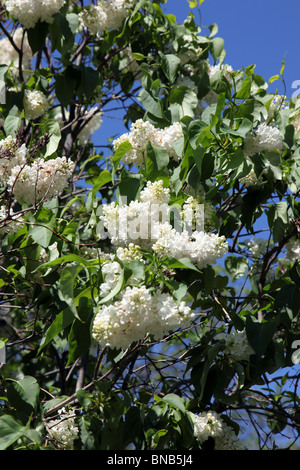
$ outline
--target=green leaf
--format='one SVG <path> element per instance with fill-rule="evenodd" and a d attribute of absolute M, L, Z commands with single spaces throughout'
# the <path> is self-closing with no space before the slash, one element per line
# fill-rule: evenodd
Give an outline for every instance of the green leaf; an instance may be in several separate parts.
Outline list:
<path fill-rule="evenodd" d="M 45 158 L 55 153 L 58 147 L 61 137 L 60 127 L 58 122 L 57 121 L 53 119 L 49 119 L 46 123 L 44 131 L 50 134 L 50 139 L 47 145 L 46 145 L 44 157 Z"/>
<path fill-rule="evenodd" d="M 177 395 L 173 393 L 169 393 L 162 398 L 162 401 L 170 405 L 174 408 L 179 410 L 184 413 L 186 412 L 186 411 L 183 399 Z"/>
<path fill-rule="evenodd" d="M 26 376 L 18 381 L 13 381 L 9 383 L 7 392 L 10 403 L 19 411 L 25 408 L 25 406 L 29 405 L 33 411 L 38 406 L 38 402 L 40 390 L 40 388 L 35 378 L 30 376 Z"/>
<path fill-rule="evenodd" d="M 80 69 L 81 77 L 80 81 L 80 85 L 77 90 L 77 92 L 79 95 L 83 94 L 86 98 L 89 102 L 94 92 L 96 87 L 101 83 L 101 73 L 96 70 L 90 67 L 85 66 L 81 63 Z"/>
<path fill-rule="evenodd" d="M 197 107 L 199 101 L 195 92 L 189 88 L 185 86 L 181 86 L 177 87 L 173 87 L 169 95 L 169 99 L 170 105 L 169 110 L 174 114 L 176 108 L 178 114 L 177 121 L 186 116 L 194 117 L 194 112 Z"/>
<path fill-rule="evenodd" d="M 111 181 L 111 175 L 109 171 L 107 170 L 103 170 L 95 182 L 92 191 L 92 196 L 93 200 L 99 190 L 106 184 Z"/>
<path fill-rule="evenodd" d="M 288 222 L 287 204 L 284 200 L 280 202 L 276 203 L 270 207 L 266 211 L 270 228 L 272 232 L 274 242 L 277 243 L 281 241 L 285 234 L 288 226 Z"/>
<path fill-rule="evenodd" d="M 36 218 L 36 222 L 29 226 L 29 234 L 32 238 L 37 243 L 44 248 L 46 248 L 50 245 L 53 235 L 53 231 L 55 223 L 55 214 L 51 212 L 46 210 L 42 210 Z"/>
<path fill-rule="evenodd" d="M 146 175 L 149 180 L 154 181 L 157 177 L 161 175 L 162 170 L 166 168 L 169 162 L 169 156 L 168 152 L 164 149 L 160 147 L 153 146 L 148 142 L 146 146 L 147 154 Z"/>
<path fill-rule="evenodd" d="M 183 258 L 176 260 L 178 259 L 172 258 L 170 258 L 163 262 L 170 268 L 179 269 L 190 269 L 195 271 L 200 272 L 192 262 L 187 258 Z"/>
<path fill-rule="evenodd" d="M 224 40 L 221 38 L 213 38 L 211 42 L 212 54 L 213 57 L 216 62 L 220 56 L 223 50 L 224 46 Z"/>
<path fill-rule="evenodd" d="M 67 107 L 70 103 L 74 97 L 77 86 L 78 76 L 74 68 L 68 67 L 64 73 L 58 74 L 56 76 L 55 88 L 56 96 L 62 106 Z"/>
<path fill-rule="evenodd" d="M 69 307 L 74 316 L 80 319 L 78 316 L 77 309 L 75 304 L 74 295 L 74 288 L 75 280 L 79 273 L 82 269 L 82 266 L 75 264 L 67 264 L 63 269 L 61 273 L 60 280 L 58 288 L 58 292 L 59 298 L 65 302 Z"/>
<path fill-rule="evenodd" d="M 38 349 L 38 353 L 39 355 L 43 348 L 44 349 L 46 345 L 50 343 L 58 334 L 66 328 L 72 323 L 74 319 L 74 315 L 70 308 L 67 308 L 58 314 L 51 324 L 47 331 L 45 335 L 42 339 L 39 350 Z"/>
<path fill-rule="evenodd" d="M 233 281 L 243 276 L 245 272 L 248 268 L 247 260 L 246 259 L 242 257 L 232 256 L 228 256 L 225 260 L 225 264 L 227 271 L 232 277 Z"/>
<path fill-rule="evenodd" d="M 33 54 L 37 52 L 43 47 L 48 33 L 49 27 L 48 23 L 42 22 L 39 21 L 35 26 L 34 28 L 29 28 L 27 31 L 28 38 L 29 44 Z"/>
<path fill-rule="evenodd" d="M 0 450 L 4 450 L 11 446 L 15 442 L 24 435 L 28 428 L 28 425 L 23 427 L 23 424 L 9 415 L 0 416 Z"/>
<path fill-rule="evenodd" d="M 161 60 L 161 66 L 164 73 L 167 79 L 169 80 L 170 84 L 171 84 L 175 81 L 180 65 L 180 58 L 173 54 L 166 54 L 166 55 L 160 52 Z"/>
<path fill-rule="evenodd" d="M 250 344 L 256 354 L 260 357 L 264 354 L 277 329 L 278 321 L 272 321 L 260 322 L 250 315 L 246 317 L 246 325 L 245 323 L 247 337 Z"/>

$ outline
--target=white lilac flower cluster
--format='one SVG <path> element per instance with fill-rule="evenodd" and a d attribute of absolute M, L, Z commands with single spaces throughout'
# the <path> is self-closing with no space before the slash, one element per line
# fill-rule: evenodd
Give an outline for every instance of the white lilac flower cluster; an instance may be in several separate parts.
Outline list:
<path fill-rule="evenodd" d="M 18 201 L 23 201 L 27 204 L 35 204 L 36 202 L 50 200 L 65 188 L 74 168 L 74 163 L 65 157 L 59 157 L 49 160 L 44 160 L 43 158 L 39 158 L 29 165 L 17 165 L 12 169 L 11 174 L 8 180 L 7 185 L 13 193 Z"/>
<path fill-rule="evenodd" d="M 115 255 L 110 255 L 110 259 L 106 259 L 102 266 L 102 273 L 104 280 L 100 286 L 100 296 L 104 297 L 108 295 L 116 285 L 120 277 L 121 271 L 122 273 L 122 268 L 119 262 L 115 260 Z M 128 247 L 118 247 L 116 250 L 116 258 L 124 262 L 139 261 L 144 263 L 143 256 L 138 245 L 135 245 L 131 242 Z M 131 276 L 130 281 L 132 285 L 135 281 L 134 276 Z"/>
<path fill-rule="evenodd" d="M 265 253 L 270 243 L 267 239 L 261 238 L 252 238 L 252 239 L 245 241 L 245 245 L 246 245 L 250 253 L 254 258 L 258 258 Z"/>
<path fill-rule="evenodd" d="M 30 67 L 32 56 L 32 51 L 29 44 L 27 34 L 22 28 L 17 28 L 12 35 L 12 38 L 16 46 L 20 49 L 22 48 L 22 64 L 24 68 Z M 0 52 L 1 50 L 0 59 L 0 64 L 10 65 L 13 61 L 15 69 L 18 67 L 19 59 L 19 55 L 17 51 L 6 36 L 0 40 Z"/>
<path fill-rule="evenodd" d="M 122 158 L 122 161 L 126 164 L 134 164 L 138 167 L 144 167 L 146 160 L 146 146 L 149 141 L 154 146 L 160 147 L 166 150 L 171 158 L 178 162 L 179 158 L 174 148 L 174 143 L 183 137 L 183 132 L 181 124 L 177 122 L 163 129 L 157 129 L 149 122 L 140 119 L 131 125 L 130 132 L 122 135 L 113 141 L 113 147 L 115 152 L 123 142 L 129 142 L 133 149 L 128 150 Z"/>
<path fill-rule="evenodd" d="M 200 269 L 214 263 L 227 252 L 228 248 L 225 237 L 201 230 L 189 230 L 188 223 L 186 227 L 179 211 L 175 207 L 175 212 L 169 204 L 170 198 L 170 189 L 163 187 L 163 180 L 153 182 L 149 181 L 146 187 L 141 192 L 138 200 L 132 201 L 127 205 L 117 205 L 115 201 L 110 204 L 103 206 L 103 214 L 100 218 L 110 237 L 113 244 L 125 247 L 131 243 L 139 245 L 142 249 L 153 250 L 161 257 L 188 258 Z M 170 218 L 172 212 L 178 215 L 177 227 L 171 225 Z"/>
<path fill-rule="evenodd" d="M 295 262 L 295 261 L 300 259 L 300 244 L 299 240 L 291 240 L 293 241 L 289 241 L 285 246 L 285 247 L 287 251 L 287 257 L 291 262 Z"/>
<path fill-rule="evenodd" d="M 257 175 L 253 167 L 251 170 L 244 176 L 240 178 L 240 183 L 243 187 L 243 185 L 248 188 L 249 187 L 257 187 L 262 185 L 263 181 L 262 175 Z"/>
<path fill-rule="evenodd" d="M 249 343 L 246 333 L 245 329 L 241 331 L 237 330 L 233 330 L 228 333 L 224 333 L 223 337 L 222 337 L 225 342 L 224 354 L 231 360 L 249 360 L 250 355 L 254 354 L 254 350 Z"/>
<path fill-rule="evenodd" d="M 91 34 L 96 35 L 101 31 L 112 29 L 117 29 L 121 26 L 124 19 L 128 16 L 129 10 L 132 5 L 132 0 L 103 0 L 95 4 L 85 6 L 78 15 L 81 26 L 88 29 Z"/>
<path fill-rule="evenodd" d="M 25 165 L 27 160 L 27 149 L 25 144 L 22 144 L 19 148 L 16 143 L 16 140 L 9 136 L 8 137 L 0 141 L 0 181 L 2 185 L 6 184 L 11 174 L 13 168 L 18 165 Z"/>
<path fill-rule="evenodd" d="M 74 442 L 79 436 L 79 430 L 77 425 L 75 421 L 75 414 L 71 410 L 67 411 L 63 408 L 57 412 L 61 415 L 58 419 L 52 420 L 48 422 L 47 427 L 49 431 L 50 436 L 55 439 L 57 445 L 61 448 L 68 450 L 72 450 L 74 447 Z"/>
<path fill-rule="evenodd" d="M 46 111 L 49 105 L 47 98 L 42 91 L 34 90 L 25 90 L 23 103 L 24 107 L 25 117 L 30 120 L 36 119 L 43 115 Z"/>
<path fill-rule="evenodd" d="M 3 2 L 6 9 L 9 15 L 18 20 L 26 29 L 33 28 L 39 21 L 43 22 L 52 23 L 53 21 L 53 17 L 63 6 L 66 2 L 66 0 L 4 0 Z"/>
<path fill-rule="evenodd" d="M 215 450 L 244 450 L 245 448 L 231 426 L 227 425 L 220 415 L 214 411 L 206 411 L 208 412 L 203 412 L 198 415 L 193 415 L 194 425 L 194 435 L 201 445 L 210 438 L 214 438 Z"/>
<path fill-rule="evenodd" d="M 13 193 L 17 200 L 26 202 L 28 204 L 32 204 L 42 199 L 47 200 L 51 199 L 65 188 L 74 168 L 74 163 L 65 157 L 58 157 L 47 161 L 40 157 L 30 164 L 27 161 L 27 149 L 25 143 L 18 147 L 16 140 L 9 136 L 0 142 L 0 183 L 5 186 Z"/>
<path fill-rule="evenodd" d="M 210 202 L 206 201 L 204 197 L 200 193 L 197 197 L 189 196 L 183 204 L 182 209 L 181 215 L 188 227 L 189 227 L 193 230 L 197 230 L 197 227 L 201 227 L 205 230 L 211 229 L 213 225 L 213 219 L 214 211 L 213 206 Z"/>
<path fill-rule="evenodd" d="M 109 294 L 116 284 L 117 283 L 122 270 L 121 265 L 116 261 L 108 261 L 103 264 L 102 269 L 102 273 L 105 279 L 105 280 L 100 286 L 100 297 L 104 297 Z"/>
<path fill-rule="evenodd" d="M 0 235 L 3 235 L 9 233 L 13 233 L 17 232 L 22 225 L 23 223 L 23 218 L 17 215 L 10 212 L 8 214 L 7 209 L 5 206 L 1 206 L 0 209 Z"/>
<path fill-rule="evenodd" d="M 113 349 L 126 349 L 134 342 L 142 340 L 149 334 L 156 340 L 163 338 L 166 334 L 186 325 L 193 317 L 191 310 L 184 301 L 177 303 L 170 294 L 158 292 L 159 291 L 152 292 L 144 286 L 140 287 L 135 286 L 129 287 L 122 291 L 120 300 L 110 305 L 101 306 L 97 312 L 93 323 L 92 332 L 92 336 L 100 345 L 103 348 L 107 346 Z"/>
<path fill-rule="evenodd" d="M 265 150 L 269 151 L 278 150 L 282 150 L 283 144 L 280 132 L 278 128 L 270 126 L 265 123 L 261 123 L 254 132 L 247 136 L 244 141 L 244 154 L 247 156 L 251 156 L 257 153 L 261 152 Z"/>

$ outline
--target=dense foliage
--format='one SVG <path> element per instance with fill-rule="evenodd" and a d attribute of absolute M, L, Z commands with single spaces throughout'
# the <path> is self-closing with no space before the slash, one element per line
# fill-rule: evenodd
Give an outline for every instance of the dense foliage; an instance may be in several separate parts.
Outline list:
<path fill-rule="evenodd" d="M 188 450 L 215 449 L 268 449 L 297 446 L 299 434 L 298 351 L 300 343 L 299 312 L 300 298 L 299 189 L 300 100 L 285 97 L 284 67 L 267 81 L 255 73 L 255 64 L 236 71 L 226 62 L 224 43 L 215 24 L 205 31 L 197 24 L 196 1 L 190 3 L 191 11 L 183 24 L 178 24 L 174 15 L 164 13 L 160 0 L 90 2 L 61 0 L 1 1 L 0 87 L 1 91 L 0 164 L 1 201 L 0 326 L 0 398 L 0 449 L 75 449 L 79 450 L 160 449 Z M 105 135 L 100 124 L 117 114 L 123 119 L 124 129 L 117 135 Z M 268 90 L 277 81 L 282 94 Z"/>

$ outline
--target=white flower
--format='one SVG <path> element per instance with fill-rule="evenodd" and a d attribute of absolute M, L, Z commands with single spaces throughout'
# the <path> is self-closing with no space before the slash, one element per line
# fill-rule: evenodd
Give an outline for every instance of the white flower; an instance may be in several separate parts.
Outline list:
<path fill-rule="evenodd" d="M 184 325 L 194 317 L 189 308 L 183 301 L 178 304 L 170 294 L 157 292 L 153 294 L 144 286 L 140 287 L 127 287 L 121 294 L 121 299 L 113 304 L 106 306 L 100 306 L 95 317 L 92 330 L 93 338 L 100 343 L 101 347 L 109 346 L 110 348 L 125 349 L 130 346 L 133 342 L 143 340 L 147 334 L 151 334 L 156 340 L 160 339 L 166 334 Z"/>
<path fill-rule="evenodd" d="M 114 261 L 112 262 L 107 262 L 103 264 L 102 269 L 102 274 L 103 274 L 105 278 L 105 282 L 103 282 L 100 286 L 100 297 L 104 297 L 109 294 L 116 284 L 118 282 L 119 276 L 122 270 L 120 265 L 118 262 Z"/>
<path fill-rule="evenodd" d="M 223 421 L 221 417 L 217 413 L 213 411 L 209 411 L 207 412 L 203 412 L 198 415 L 194 415 L 194 434 L 197 439 L 200 443 L 204 442 L 210 437 L 216 438 L 218 436 L 222 435 L 223 431 Z"/>
<path fill-rule="evenodd" d="M 10 136 L 0 141 L 0 180 L 2 184 L 6 184 L 11 174 L 12 169 L 16 166 L 21 166 L 26 164 L 27 158 L 26 160 L 27 149 L 25 143 L 18 147 L 15 140 Z"/>
<path fill-rule="evenodd" d="M 122 261 L 126 262 L 130 262 L 136 260 L 143 261 L 142 258 L 143 255 L 140 251 L 140 246 L 132 243 L 129 243 L 128 249 L 127 247 L 118 247 L 116 251 L 116 254 L 118 258 Z"/>
<path fill-rule="evenodd" d="M 96 35 L 101 31 L 109 29 L 118 29 L 122 25 L 123 21 L 128 15 L 132 2 L 131 0 L 103 0 L 94 5 L 89 5 L 84 7 L 78 16 L 82 27 L 87 28 L 91 34 Z"/>
<path fill-rule="evenodd" d="M 146 187 L 141 191 L 139 199 L 135 201 L 131 201 L 129 205 L 117 205 L 115 201 L 108 205 L 103 206 L 103 214 L 100 218 L 108 232 L 112 242 L 118 246 L 127 246 L 131 243 L 138 244 L 142 249 L 152 250 L 162 257 L 173 257 L 177 259 L 188 258 L 200 269 L 216 262 L 217 258 L 221 257 L 227 252 L 228 247 L 224 236 L 220 237 L 213 233 L 195 230 L 182 230 L 183 221 L 179 220 L 176 227 L 170 224 L 170 215 L 175 210 L 168 204 L 170 196 L 168 188 L 164 188 L 162 181 L 153 182 L 148 182 Z"/>
<path fill-rule="evenodd" d="M 17 28 L 12 36 L 13 41 L 20 50 L 22 46 L 22 64 L 24 68 L 29 68 L 32 57 L 32 52 L 28 40 L 27 33 L 21 28 Z M 12 61 L 16 69 L 18 68 L 19 60 L 19 54 L 13 46 L 7 37 L 3 37 L 0 41 L 0 64 L 10 65 Z M 24 39 L 22 38 L 24 33 Z"/>
<path fill-rule="evenodd" d="M 181 124 L 178 122 L 176 122 L 171 125 L 163 129 L 156 130 L 153 139 L 152 144 L 162 148 L 167 151 L 170 157 L 176 161 L 179 161 L 179 157 L 176 152 L 174 148 L 174 143 L 181 139 L 183 136 L 183 132 Z"/>
<path fill-rule="evenodd" d="M 240 330 L 233 330 L 229 333 L 225 333 L 222 337 L 225 342 L 225 346 L 224 353 L 232 360 L 248 360 L 250 355 L 255 353 L 254 352 L 247 339 L 246 330 L 238 331 Z"/>
<path fill-rule="evenodd" d="M 0 233 L 1 235 L 9 233 L 13 233 L 18 231 L 24 222 L 22 218 L 16 214 L 11 213 L 7 214 L 7 210 L 5 206 L 1 206 L 0 209 Z"/>
<path fill-rule="evenodd" d="M 138 167 L 143 167 L 145 165 L 147 157 L 146 152 L 146 146 L 148 141 L 151 145 L 160 147 L 166 150 L 171 158 L 178 162 L 179 158 L 174 148 L 174 143 L 183 137 L 183 133 L 181 124 L 178 121 L 163 129 L 156 129 L 150 122 L 140 119 L 131 125 L 130 132 L 122 135 L 113 141 L 113 147 L 115 152 L 123 142 L 127 141 L 131 144 L 133 148 L 126 152 L 122 159 L 125 164 L 134 164 Z"/>
<path fill-rule="evenodd" d="M 26 29 L 33 28 L 39 21 L 43 22 L 52 23 L 53 21 L 53 17 L 62 7 L 66 2 L 66 0 L 4 0 L 5 7 L 9 14 L 20 22 Z"/>
<path fill-rule="evenodd" d="M 198 232 L 194 231 L 191 236 L 187 231 L 179 232 L 174 229 L 167 223 L 158 226 L 157 240 L 153 245 L 153 249 L 158 255 L 172 257 L 179 260 L 183 258 L 187 258 L 201 270 L 211 264 L 215 264 L 216 260 L 228 252 L 228 246 L 224 236 L 220 237 L 213 233 L 207 233 L 202 231 Z"/>
<path fill-rule="evenodd" d="M 256 130 L 246 137 L 244 141 L 244 152 L 246 156 L 251 156 L 262 151 L 266 150 L 270 151 L 275 150 L 282 150 L 283 144 L 280 132 L 278 128 L 261 123 Z"/>
<path fill-rule="evenodd" d="M 49 421 L 47 425 L 50 435 L 56 440 L 59 447 L 66 449 L 73 449 L 74 445 L 74 441 L 79 438 L 79 430 L 77 425 L 75 421 L 75 414 L 71 410 L 67 412 L 64 408 L 59 411 L 60 418 L 53 420 Z"/>
<path fill-rule="evenodd" d="M 289 241 L 285 246 L 285 247 L 287 251 L 287 258 L 291 261 L 293 262 L 299 259 L 300 259 L 300 244 L 299 240 L 294 240 L 296 241 Z"/>
<path fill-rule="evenodd" d="M 249 173 L 243 177 L 240 178 L 240 183 L 246 187 L 254 187 L 262 185 L 263 180 L 261 175 L 257 176 L 253 168 L 249 171 Z"/>
<path fill-rule="evenodd" d="M 26 202 L 28 204 L 33 204 L 41 200 L 41 199 L 48 200 L 55 196 L 65 188 L 74 168 L 73 162 L 65 157 L 56 157 L 58 158 L 45 161 L 43 158 L 35 160 L 31 165 L 17 165 L 13 167 L 7 183 L 8 187 L 12 190 L 17 200 Z"/>
<path fill-rule="evenodd" d="M 194 423 L 194 434 L 197 440 L 202 444 L 209 438 L 214 438 L 214 450 L 245 450 L 245 448 L 231 426 L 227 425 L 220 415 L 214 411 L 206 411 L 208 412 L 203 412 L 198 415 L 192 415 Z"/>
<path fill-rule="evenodd" d="M 47 109 L 49 105 L 48 101 L 45 95 L 41 91 L 35 90 L 33 91 L 29 90 L 25 90 L 24 101 L 24 107 L 25 117 L 30 120 L 33 120 L 43 115 Z"/>
<path fill-rule="evenodd" d="M 266 239 L 260 238 L 253 238 L 245 242 L 250 252 L 253 257 L 258 258 L 263 254 L 265 253 L 268 247 L 269 243 L 270 242 Z"/>

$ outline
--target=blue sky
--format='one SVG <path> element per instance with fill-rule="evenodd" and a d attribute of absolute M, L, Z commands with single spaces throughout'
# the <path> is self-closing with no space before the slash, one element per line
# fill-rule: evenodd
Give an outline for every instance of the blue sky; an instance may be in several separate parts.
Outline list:
<path fill-rule="evenodd" d="M 224 39 L 225 43 L 226 57 L 225 61 L 236 70 L 251 64 L 256 64 L 256 73 L 263 76 L 265 80 L 279 73 L 282 61 L 285 55 L 286 65 L 284 74 L 287 90 L 286 94 L 290 97 L 295 90 L 291 87 L 293 82 L 300 79 L 299 49 L 300 45 L 300 0 L 204 0 L 201 6 L 201 22 L 203 34 L 207 33 L 206 27 L 214 23 L 218 25 L 218 35 Z M 198 20 L 199 16 L 196 8 L 190 10 L 188 0 L 168 0 L 166 4 L 162 6 L 164 12 L 174 14 L 179 22 L 183 21 L 191 10 Z M 280 82 L 276 82 L 279 92 L 284 92 Z"/>
<path fill-rule="evenodd" d="M 262 76 L 266 81 L 272 76 L 280 72 L 282 60 L 285 56 L 286 63 L 284 73 L 284 77 L 286 85 L 286 96 L 291 97 L 293 93 L 300 94 L 300 63 L 299 58 L 300 36 L 300 0 L 294 0 L 204 0 L 201 6 L 201 22 L 203 35 L 208 33 L 207 27 L 214 23 L 218 25 L 218 35 L 224 39 L 226 54 L 225 62 L 230 65 L 236 70 L 251 64 L 256 64 L 255 73 Z M 94 134 L 94 143 L 101 145 L 106 145 L 109 136 L 126 132 L 121 119 L 116 113 L 111 113 L 115 118 L 104 117 L 102 127 Z M 198 21 L 199 16 L 196 8 L 190 9 L 188 0 L 168 0 L 162 7 L 164 13 L 171 13 L 175 15 L 178 22 L 182 23 L 191 10 Z M 268 91 L 274 92 L 277 87 L 280 94 L 285 93 L 281 81 L 275 81 Z"/>

